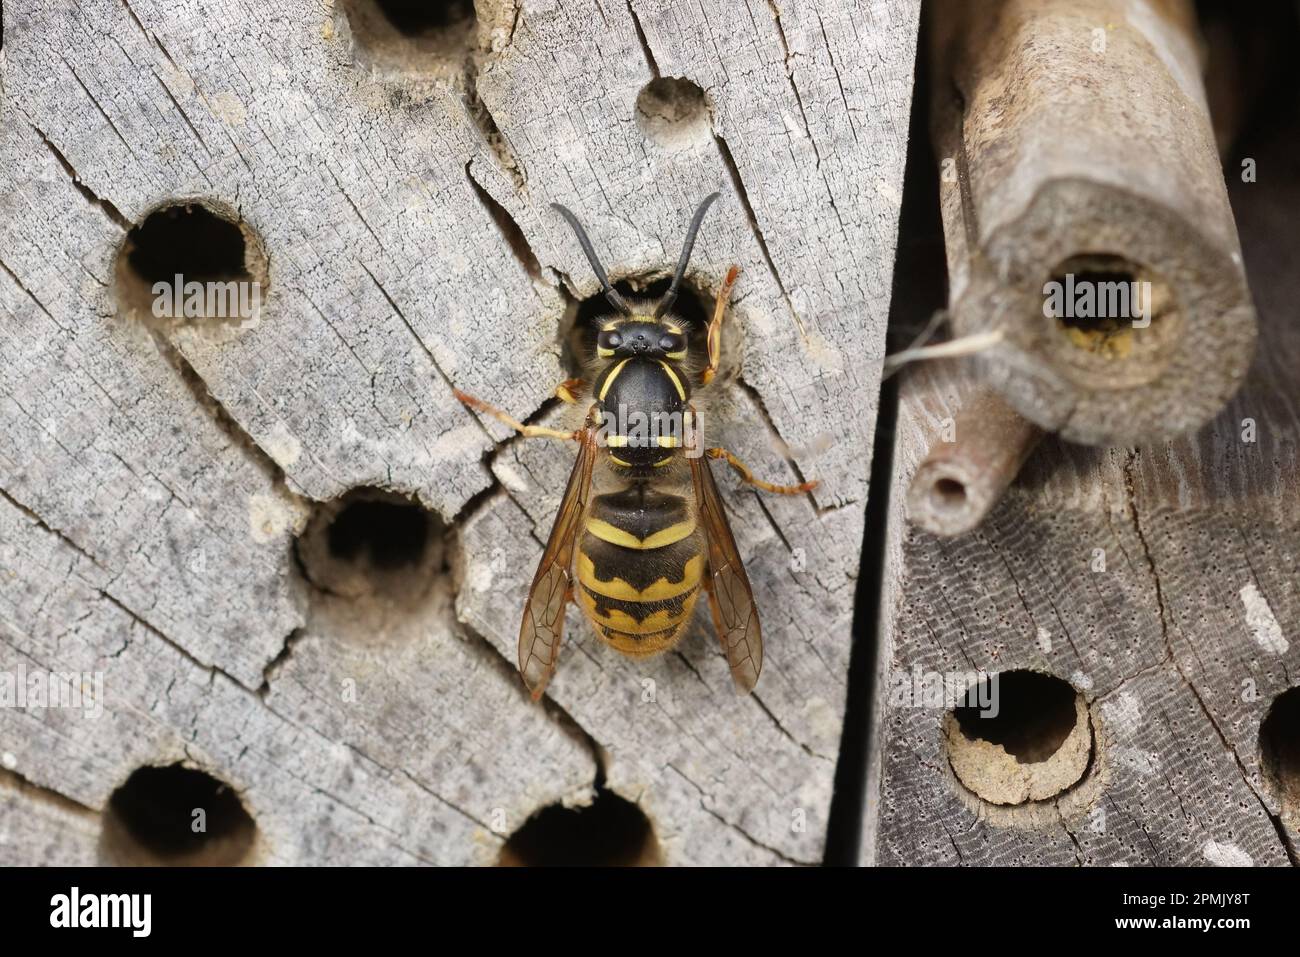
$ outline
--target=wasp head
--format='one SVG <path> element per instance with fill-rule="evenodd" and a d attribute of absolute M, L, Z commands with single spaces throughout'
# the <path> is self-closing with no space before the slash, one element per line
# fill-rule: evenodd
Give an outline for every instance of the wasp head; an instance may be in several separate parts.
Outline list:
<path fill-rule="evenodd" d="M 687 348 L 687 337 L 680 327 L 648 316 L 635 316 L 606 323 L 597 336 L 597 354 L 602 358 L 625 357 L 678 360 L 685 357 Z"/>

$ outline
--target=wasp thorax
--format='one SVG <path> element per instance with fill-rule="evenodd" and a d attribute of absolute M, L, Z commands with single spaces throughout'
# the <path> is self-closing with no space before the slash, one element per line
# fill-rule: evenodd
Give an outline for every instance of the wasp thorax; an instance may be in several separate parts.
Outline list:
<path fill-rule="evenodd" d="M 685 446 L 689 393 L 688 382 L 668 360 L 635 353 L 630 356 L 616 359 L 597 377 L 594 391 L 601 406 L 603 442 L 621 463 L 634 466 L 664 464 L 676 450 Z"/>

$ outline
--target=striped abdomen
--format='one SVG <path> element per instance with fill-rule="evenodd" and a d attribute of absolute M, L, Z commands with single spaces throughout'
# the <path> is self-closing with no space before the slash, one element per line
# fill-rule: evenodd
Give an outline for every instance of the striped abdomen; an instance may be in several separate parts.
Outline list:
<path fill-rule="evenodd" d="M 623 654 L 639 657 L 661 652 L 675 644 L 693 609 L 699 590 L 703 569 L 703 542 L 689 499 L 637 483 L 619 492 L 599 495 L 592 500 L 575 557 L 579 603 L 601 638 Z"/>

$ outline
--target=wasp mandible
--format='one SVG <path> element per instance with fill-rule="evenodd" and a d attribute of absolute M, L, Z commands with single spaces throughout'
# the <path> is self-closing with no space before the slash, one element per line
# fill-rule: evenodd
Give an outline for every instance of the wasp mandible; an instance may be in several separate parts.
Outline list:
<path fill-rule="evenodd" d="M 525 606 L 518 647 L 519 670 L 534 698 L 540 698 L 555 670 L 568 602 L 576 599 L 599 638 L 623 654 L 638 658 L 662 653 L 678 643 L 703 588 L 738 692 L 747 694 L 758 682 L 763 656 L 761 630 L 752 592 L 708 459 L 724 459 L 750 485 L 781 495 L 811 491 L 816 481 L 784 487 L 757 479 L 738 457 L 720 447 L 703 448 L 697 409 L 690 400 L 695 387 L 709 385 L 720 369 L 722 320 L 740 269 L 732 265 L 718 293 L 711 322 L 700 331 L 672 312 L 704 216 L 719 194 L 706 196 L 693 215 L 670 286 L 656 302 L 625 298 L 612 284 L 578 218 L 563 205 L 552 206 L 569 224 L 613 311 L 600 320 L 587 377 L 562 382 L 555 395 L 575 403 L 589 380 L 593 399 L 583 427 L 571 432 L 517 422 L 500 409 L 457 390 L 455 395 L 468 406 L 498 419 L 524 436 L 576 441 L 579 451 Z"/>

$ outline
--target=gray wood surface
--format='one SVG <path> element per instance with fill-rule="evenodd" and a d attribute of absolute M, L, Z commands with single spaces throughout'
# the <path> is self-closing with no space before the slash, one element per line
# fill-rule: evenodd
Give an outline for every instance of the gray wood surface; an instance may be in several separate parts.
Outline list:
<path fill-rule="evenodd" d="M 1300 328 L 1294 321 L 1300 180 L 1295 127 L 1285 137 L 1244 147 L 1228 161 L 1229 185 L 1260 320 L 1260 346 L 1243 389 L 1209 427 L 1194 436 L 1156 447 L 1098 450 L 1046 440 L 987 523 L 968 537 L 945 541 L 906 524 L 902 494 L 915 466 L 973 386 L 967 369 L 952 364 L 909 369 L 901 385 L 876 712 L 878 729 L 865 818 L 864 862 L 883 864 L 1283 865 L 1297 862 L 1300 819 L 1261 763 L 1260 725 L 1278 695 L 1295 686 L 1300 666 L 1300 591 L 1297 557 L 1300 540 L 1300 405 L 1295 372 L 1300 366 Z M 1086 701 L 1093 738 L 1091 763 L 1081 780 L 1054 796 L 1015 805 L 982 800 L 956 779 L 942 707 L 912 706 L 901 694 L 890 703 L 890 675 L 914 669 L 942 674 L 1030 669 L 1066 680 Z M 1268 173 L 1252 184 L 1235 181 L 1234 162 L 1249 155 Z M 998 746 L 982 755 L 990 766 L 1007 756 Z"/>
<path fill-rule="evenodd" d="M 0 863 L 81 863 L 102 859 L 102 809 L 134 768 L 183 761 L 234 787 L 257 824 L 254 863 L 491 863 L 507 835 L 546 804 L 589 802 L 596 779 L 646 812 L 668 863 L 812 863 L 821 859 L 842 716 L 852 610 L 911 94 L 918 0 L 716 4 L 478 1 L 478 26 L 445 56 L 419 57 L 356 34 L 347 6 L 311 3 L 14 0 L 5 4 L 0 90 L 0 667 L 104 672 L 105 709 L 96 717 L 61 709 L 0 709 Z M 678 654 L 636 664 L 598 645 L 576 614 L 547 703 L 530 704 L 512 665 L 521 604 L 570 466 L 571 448 L 509 440 L 499 424 L 475 419 L 451 395 L 452 383 L 520 415 L 564 416 L 545 404 L 565 370 L 557 332 L 572 301 L 596 290 L 579 250 L 547 204 L 561 201 L 580 213 L 616 279 L 661 274 L 676 255 L 690 210 L 707 191 L 721 189 L 687 278 L 707 294 L 733 261 L 744 268 L 732 315 L 740 369 L 706 408 L 705 431 L 773 480 L 820 479 L 814 495 L 762 503 L 729 475 L 718 475 L 766 622 L 767 664 L 755 696 L 737 700 L 709 627 L 698 623 Z M 125 231 L 162 202 L 215 199 L 239 214 L 269 255 L 269 287 L 257 322 L 151 327 L 119 312 L 114 269 Z M 303 581 L 293 543 L 322 505 L 359 486 L 412 495 L 435 516 L 438 558 L 417 590 L 344 599 Z M 667 130 L 637 116 L 637 95 L 656 76 L 685 76 L 704 89 L 708 112 Z"/>

